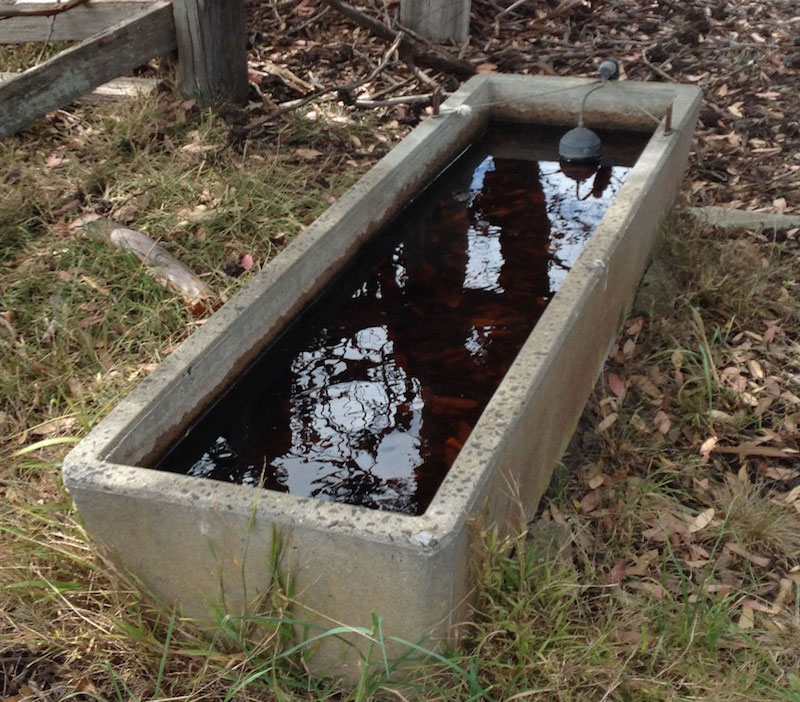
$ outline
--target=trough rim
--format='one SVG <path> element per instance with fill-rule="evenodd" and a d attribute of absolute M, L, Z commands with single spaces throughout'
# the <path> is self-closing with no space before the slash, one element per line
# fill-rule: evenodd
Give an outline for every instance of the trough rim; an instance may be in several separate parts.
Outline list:
<path fill-rule="evenodd" d="M 461 535 L 465 517 L 474 514 L 492 480 L 506 434 L 513 429 L 516 417 L 508 413 L 508 400 L 522 404 L 544 377 L 570 325 L 570 310 L 589 297 L 607 274 L 605 267 L 643 203 L 644 197 L 679 140 L 680 132 L 691 127 L 702 92 L 693 85 L 622 82 L 613 89 L 649 107 L 636 123 L 643 132 L 659 123 L 627 179 L 572 268 L 582 268 L 588 275 L 568 275 L 540 318 L 485 409 L 426 511 L 421 516 L 386 512 L 158 470 L 114 461 L 128 434 L 146 418 L 145 408 L 179 390 L 185 372 L 215 350 L 210 342 L 230 331 L 234 318 L 217 313 L 158 366 L 155 372 L 143 381 L 66 456 L 63 465 L 63 480 L 67 489 L 111 494 L 165 504 L 226 511 L 246 518 L 253 514 L 282 526 L 343 533 L 432 556 Z M 563 104 L 563 97 L 595 82 L 590 79 L 517 76 L 484 74 L 471 79 L 442 105 L 442 115 L 426 119 L 222 308 L 232 313 L 255 303 L 282 276 L 292 275 L 291 267 L 323 236 L 326 227 L 345 215 L 356 200 L 380 184 L 381 173 L 448 129 L 476 133 L 492 119 L 513 119 L 521 113 L 537 112 L 538 123 L 547 123 L 548 105 L 558 105 L 562 114 L 577 115 L 576 100 Z M 612 127 L 613 99 L 599 91 L 598 100 L 587 107 L 586 125 Z M 664 110 L 671 101 L 673 134 L 664 136 Z M 528 95 L 509 99 L 509 94 L 524 90 Z"/>

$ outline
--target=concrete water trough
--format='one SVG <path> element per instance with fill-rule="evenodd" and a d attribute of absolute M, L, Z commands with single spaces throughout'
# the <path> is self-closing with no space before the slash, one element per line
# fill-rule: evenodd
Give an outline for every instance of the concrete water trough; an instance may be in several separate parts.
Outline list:
<path fill-rule="evenodd" d="M 91 535 L 159 597 L 189 616 L 208 623 L 215 612 L 252 613 L 278 570 L 294 584 L 293 617 L 328 628 L 340 624 L 370 627 L 373 613 L 382 618 L 384 633 L 433 646 L 455 642 L 459 632 L 452 626 L 466 618 L 481 530 L 495 526 L 502 532 L 520 528 L 532 514 L 569 439 L 644 272 L 661 220 L 673 201 L 686 162 L 701 95 L 693 86 L 623 82 L 594 92 L 586 104 L 585 125 L 652 134 L 627 179 L 508 370 L 426 510 L 418 516 L 386 512 L 150 468 L 196 420 L 348 263 L 362 245 L 485 129 L 490 120 L 574 126 L 588 80 L 498 75 L 474 77 L 382 160 L 130 394 L 65 458 L 64 479 Z M 338 642 L 311 659 L 315 670 L 352 678 L 358 676 L 358 655 Z"/>

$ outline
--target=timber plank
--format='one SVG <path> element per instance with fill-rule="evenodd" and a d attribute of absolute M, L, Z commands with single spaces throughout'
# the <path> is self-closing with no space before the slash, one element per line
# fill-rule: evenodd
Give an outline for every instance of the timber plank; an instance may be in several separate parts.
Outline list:
<path fill-rule="evenodd" d="M 153 4 L 152 0 L 92 0 L 53 17 L 40 16 L 34 17 L 11 17 L 0 21 L 0 44 L 47 41 L 69 41 L 82 40 L 99 33 L 149 7 Z M 9 4 L 8 6 L 15 9 L 39 9 L 44 5 L 52 5 L 54 0 L 26 0 Z"/>
<path fill-rule="evenodd" d="M 90 92 L 96 87 L 132 70 L 155 56 L 169 52 L 176 47 L 176 42 L 171 3 L 167 0 L 157 0 L 146 10 L 64 51 L 38 66 L 31 68 L 0 84 L 0 138 L 13 134 L 33 120 Z"/>
<path fill-rule="evenodd" d="M 143 94 L 151 94 L 157 89 L 158 79 L 141 77 L 119 77 L 99 86 L 90 92 L 75 99 L 77 103 L 92 105 L 98 105 L 116 101 L 125 98 Z M 0 83 L 19 75 L 19 72 L 8 72 L 0 71 Z"/>

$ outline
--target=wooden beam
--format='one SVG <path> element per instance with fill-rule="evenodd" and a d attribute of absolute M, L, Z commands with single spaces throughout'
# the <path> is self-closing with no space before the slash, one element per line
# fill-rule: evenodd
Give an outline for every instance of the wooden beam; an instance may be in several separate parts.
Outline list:
<path fill-rule="evenodd" d="M 13 134 L 33 120 L 88 93 L 98 86 L 132 70 L 155 56 L 170 52 L 176 45 L 171 3 L 167 0 L 159 0 L 151 4 L 150 9 L 64 51 L 42 64 L 27 70 L 0 85 L 0 138 Z"/>
<path fill-rule="evenodd" d="M 47 41 L 45 40 L 66 41 L 80 40 L 93 36 L 153 5 L 152 0 L 92 0 L 53 17 L 11 17 L 0 21 L 0 44 Z M 11 3 L 8 7 L 16 9 L 33 10 L 52 5 L 54 0 L 25 0 L 21 2 Z"/>
<path fill-rule="evenodd" d="M 423 37 L 436 42 L 448 41 L 452 40 L 461 43 L 466 42 L 469 36 L 470 10 L 471 4 L 470 0 L 401 0 L 401 6 L 400 11 L 401 23 Z"/>
<path fill-rule="evenodd" d="M 150 95 L 157 89 L 158 79 L 141 77 L 120 77 L 103 84 L 86 94 L 76 98 L 75 102 L 83 104 L 94 105 L 103 104 L 142 94 Z M 14 78 L 20 72 L 6 72 L 0 71 L 0 82 Z"/>
<path fill-rule="evenodd" d="M 175 29 L 178 45 L 178 88 L 184 97 L 196 99 L 200 105 L 206 106 L 219 102 L 244 103 L 247 99 L 248 91 L 245 14 L 244 0 L 173 0 Z"/>

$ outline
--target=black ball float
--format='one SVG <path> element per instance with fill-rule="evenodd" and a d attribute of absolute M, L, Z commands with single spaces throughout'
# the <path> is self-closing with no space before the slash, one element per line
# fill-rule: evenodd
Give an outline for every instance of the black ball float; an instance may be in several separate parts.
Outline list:
<path fill-rule="evenodd" d="M 577 164 L 586 164 L 600 161 L 601 154 L 601 139 L 596 133 L 585 127 L 580 126 L 572 129 L 563 135 L 559 143 L 559 157 L 562 162 Z"/>

